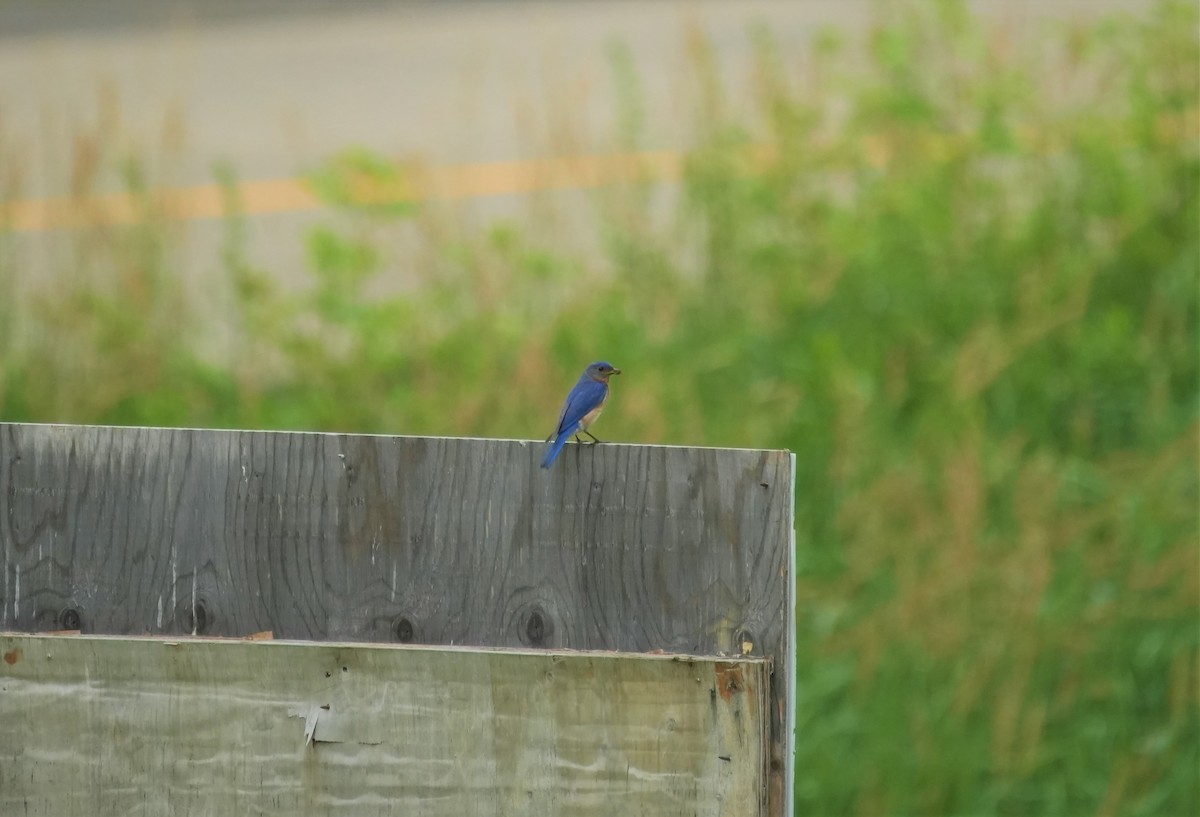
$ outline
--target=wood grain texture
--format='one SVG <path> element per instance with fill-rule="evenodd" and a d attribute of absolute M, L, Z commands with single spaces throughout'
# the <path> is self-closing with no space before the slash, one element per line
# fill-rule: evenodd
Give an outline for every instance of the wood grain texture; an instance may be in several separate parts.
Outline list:
<path fill-rule="evenodd" d="M 550 472 L 538 468 L 543 445 L 521 441 L 266 432 L 0 424 L 0 629 L 31 631 L 82 629 L 85 633 L 242 635 L 270 629 L 278 638 L 718 654 L 739 654 L 746 643 L 775 662 L 772 696 L 772 787 L 778 800 L 789 765 L 784 756 L 790 574 L 791 455 L 785 452 L 614 445 L 568 446 Z"/>
<path fill-rule="evenodd" d="M 752 815 L 765 813 L 768 662 L 762 659 L 684 659 L 611 653 L 519 653 L 445 648 L 188 639 L 173 641 L 124 637 L 0 635 L 0 814 L 58 817 L 121 815 L 423 815 L 430 817 L 594 815 Z"/>

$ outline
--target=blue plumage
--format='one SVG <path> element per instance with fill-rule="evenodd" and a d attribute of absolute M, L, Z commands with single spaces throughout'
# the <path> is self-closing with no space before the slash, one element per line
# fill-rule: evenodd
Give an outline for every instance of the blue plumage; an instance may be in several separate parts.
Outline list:
<path fill-rule="evenodd" d="M 599 361 L 589 366 L 569 393 L 562 409 L 557 427 L 551 437 L 552 441 L 541 463 L 541 468 L 550 468 L 569 438 L 586 430 L 602 411 L 609 394 L 609 377 L 614 374 L 620 374 L 620 370 L 605 361 Z"/>

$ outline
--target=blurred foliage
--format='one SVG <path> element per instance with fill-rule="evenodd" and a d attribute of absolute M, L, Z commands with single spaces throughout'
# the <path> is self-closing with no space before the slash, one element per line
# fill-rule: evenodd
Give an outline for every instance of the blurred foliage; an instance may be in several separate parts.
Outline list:
<path fill-rule="evenodd" d="M 1040 41 L 1015 43 L 953 2 L 884 5 L 861 47 L 834 31 L 822 32 L 801 57 L 759 32 L 754 86 L 728 97 L 703 37 L 693 36 L 695 133 L 674 218 L 662 225 L 649 183 L 617 186 L 597 198 L 602 254 L 582 258 L 509 223 L 471 232 L 414 207 L 404 168 L 379 157 L 350 151 L 313 175 L 313 187 L 340 215 L 308 236 L 313 287 L 287 291 L 245 257 L 245 221 L 232 215 L 222 261 L 231 285 L 224 301 L 197 306 L 173 274 L 172 225 L 130 175 L 144 218 L 131 227 L 77 229 L 62 260 L 70 275 L 19 310 L 0 305 L 0 416 L 7 420 L 172 424 L 543 438 L 577 369 L 601 356 L 625 368 L 602 434 L 613 440 L 788 448 L 796 452 L 799 586 L 797 813 L 808 814 L 1021 814 L 1178 815 L 1200 813 L 1198 482 L 1200 309 L 1197 9 L 1169 1 L 1140 16 L 1052 27 Z M 635 148 L 645 109 L 628 52 L 613 49 L 622 147 Z M 17 290 L 11 236 L 0 235 L 0 283 Z M 380 294 L 372 284 L 398 274 L 409 283 L 401 294 Z M 200 342 L 218 326 L 228 337 L 225 355 Z M 237 189 L 226 171 L 228 207 L 237 214 Z"/>

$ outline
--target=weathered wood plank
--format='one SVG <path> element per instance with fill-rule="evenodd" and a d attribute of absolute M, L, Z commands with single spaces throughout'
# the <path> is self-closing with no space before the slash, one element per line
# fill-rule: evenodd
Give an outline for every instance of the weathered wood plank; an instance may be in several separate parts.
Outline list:
<path fill-rule="evenodd" d="M 728 660 L 589 653 L 529 653 L 380 645 L 13 635 L 0 635 L 0 813 L 48 817 L 184 814 L 393 815 L 745 815 L 765 813 L 769 664 L 762 659 Z"/>
<path fill-rule="evenodd" d="M 787 768 L 785 746 L 790 602 L 791 454 L 781 452 L 612 445 L 569 447 L 551 472 L 538 468 L 542 445 L 518 441 L 233 431 L 0 424 L 0 629 L 35 631 L 77 628 L 89 633 L 242 635 L 269 629 L 281 638 L 723 654 L 737 654 L 749 643 L 753 655 L 770 655 L 776 664 L 772 696 L 772 783 L 778 802 Z"/>

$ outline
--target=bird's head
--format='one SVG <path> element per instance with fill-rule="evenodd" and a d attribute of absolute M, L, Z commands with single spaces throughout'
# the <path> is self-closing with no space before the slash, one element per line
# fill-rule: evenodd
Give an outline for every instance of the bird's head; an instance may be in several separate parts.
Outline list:
<path fill-rule="evenodd" d="M 606 383 L 611 375 L 620 375 L 622 371 L 616 368 L 609 363 L 604 361 L 600 361 L 591 364 L 586 370 L 586 374 L 592 379 Z"/>

